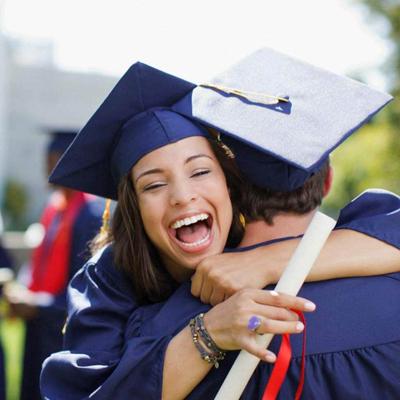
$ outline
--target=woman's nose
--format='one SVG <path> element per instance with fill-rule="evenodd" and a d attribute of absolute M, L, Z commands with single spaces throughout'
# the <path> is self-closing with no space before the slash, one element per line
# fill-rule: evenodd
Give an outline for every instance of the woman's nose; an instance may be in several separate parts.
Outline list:
<path fill-rule="evenodd" d="M 197 199 L 197 195 L 195 191 L 192 186 L 193 185 L 185 184 L 181 182 L 182 183 L 179 183 L 173 187 L 170 196 L 170 204 L 173 206 L 179 206 L 186 205 L 191 202 Z"/>

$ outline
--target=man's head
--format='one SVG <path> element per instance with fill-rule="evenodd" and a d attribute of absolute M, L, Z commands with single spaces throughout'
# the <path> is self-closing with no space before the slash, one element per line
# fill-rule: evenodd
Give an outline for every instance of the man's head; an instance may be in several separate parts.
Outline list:
<path fill-rule="evenodd" d="M 76 135 L 77 131 L 63 130 L 50 131 L 51 137 L 48 143 L 46 151 L 46 171 L 48 177 L 53 170 L 64 153 L 70 145 L 74 139 Z"/>
<path fill-rule="evenodd" d="M 307 179 L 303 185 L 296 189 L 291 191 L 279 191 L 269 188 L 262 188 L 247 181 L 245 189 L 242 193 L 240 209 L 248 222 L 263 220 L 269 225 L 273 225 L 273 218 L 277 215 L 283 213 L 289 213 L 297 215 L 303 215 L 312 211 L 320 205 L 323 199 L 328 193 L 332 185 L 333 172 L 328 159 L 322 165 L 320 169 Z"/>
<path fill-rule="evenodd" d="M 320 204 L 329 182 L 318 172 L 331 152 L 366 122 L 392 99 L 390 95 L 379 92 L 359 82 L 343 77 L 265 47 L 245 58 L 209 82 L 195 88 L 174 106 L 174 110 L 220 132 L 222 141 L 234 152 L 236 162 L 245 179 L 260 187 L 269 188 L 254 196 L 258 199 L 247 199 L 244 211 L 248 218 L 265 218 L 264 213 L 259 212 L 258 202 L 272 215 L 284 211 L 302 214 L 313 209 Z M 259 191 L 250 186 L 250 197 Z M 271 221 L 272 216 L 265 219 Z"/>

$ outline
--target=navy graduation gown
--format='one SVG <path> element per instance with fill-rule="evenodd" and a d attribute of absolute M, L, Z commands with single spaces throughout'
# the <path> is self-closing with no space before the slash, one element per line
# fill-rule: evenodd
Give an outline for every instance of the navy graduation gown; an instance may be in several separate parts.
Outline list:
<path fill-rule="evenodd" d="M 34 319 L 26 321 L 26 328 L 21 395 L 20 400 L 30 400 L 41 399 L 39 380 L 43 361 L 51 354 L 62 349 L 63 340 L 62 329 L 65 322 L 67 312 L 66 295 L 66 289 L 54 297 L 52 303 L 47 306 L 40 306 L 38 309 L 38 314 Z M 100 228 L 102 211 L 104 203 L 98 200 L 90 200 L 85 203 L 77 215 L 72 230 L 72 239 L 70 251 L 69 276 L 69 280 L 80 268 L 89 253 L 87 247 L 88 242 L 93 238 Z"/>
<path fill-rule="evenodd" d="M 0 239 L 0 268 L 7 268 L 14 269 L 14 262 L 12 258 L 8 252 L 3 246 L 2 242 L 1 241 L 1 236 Z"/>
<path fill-rule="evenodd" d="M 113 266 L 111 246 L 91 261 L 74 277 L 70 287 L 70 304 L 68 325 L 65 341 L 65 351 L 54 354 L 46 360 L 42 374 L 42 392 L 46 399 L 126 399 L 161 399 L 162 371 L 165 351 L 171 338 L 183 328 L 193 316 L 210 308 L 191 296 L 189 282 L 182 284 L 167 301 L 139 307 L 135 302 L 134 293 L 126 277 Z M 342 279 L 303 285 L 301 295 L 317 302 L 317 311 L 307 317 L 309 341 L 307 351 L 306 379 L 303 399 L 373 398 L 394 398 L 393 394 L 400 391 L 400 306 L 399 273 L 377 277 Z M 400 199 L 388 193 L 369 193 L 364 194 L 342 211 L 337 228 L 351 228 L 371 235 L 399 247 L 398 229 L 400 218 Z M 213 369 L 191 393 L 187 399 L 213 399 L 238 353 L 230 351 L 219 369 Z M 293 398 L 299 374 L 300 338 L 293 335 L 293 359 L 288 376 L 280 394 L 281 399 Z M 272 367 L 261 362 L 244 393 L 243 400 L 260 398 Z M 276 350 L 280 337 L 275 337 L 271 348 Z M 379 207 L 375 210 L 379 198 Z"/>

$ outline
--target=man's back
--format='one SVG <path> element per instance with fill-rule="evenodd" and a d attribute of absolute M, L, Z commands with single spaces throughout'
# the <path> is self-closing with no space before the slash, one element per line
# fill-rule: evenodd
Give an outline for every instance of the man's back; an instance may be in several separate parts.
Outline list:
<path fill-rule="evenodd" d="M 304 284 L 299 295 L 312 301 L 317 305 L 317 310 L 307 315 L 306 326 L 307 343 L 305 380 L 302 398 L 307 400 L 344 399 L 400 399 L 400 272 L 386 275 L 329 280 Z M 398 247 L 397 235 L 400 212 L 400 197 L 388 192 L 374 190 L 365 192 L 342 209 L 336 228 L 353 229 L 367 234 Z M 278 398 L 283 399 L 293 398 L 300 375 L 302 344 L 302 335 L 292 335 L 291 339 L 293 359 Z M 261 391 L 254 394 L 253 398 L 261 398 L 263 388 L 273 367 L 262 362 L 254 377 L 259 383 L 253 386 Z M 276 352 L 280 341 L 275 338 L 270 349 Z M 381 214 L 391 216 L 383 219 L 376 216 Z"/>
<path fill-rule="evenodd" d="M 400 397 L 400 273 L 380 276 L 342 279 L 305 284 L 299 294 L 317 303 L 317 311 L 307 316 L 306 376 L 302 399 L 395 399 Z M 301 337 L 293 334 L 292 341 L 293 358 L 288 376 L 280 394 L 281 399 L 291 398 L 298 382 L 301 358 Z"/>

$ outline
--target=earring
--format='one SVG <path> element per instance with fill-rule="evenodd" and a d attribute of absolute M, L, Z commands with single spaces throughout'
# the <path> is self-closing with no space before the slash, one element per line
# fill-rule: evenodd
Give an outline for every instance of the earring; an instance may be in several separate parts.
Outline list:
<path fill-rule="evenodd" d="M 244 229 L 245 229 L 246 225 L 246 221 L 244 216 L 241 212 L 239 215 L 239 219 L 241 224 Z"/>
<path fill-rule="evenodd" d="M 216 140 L 217 142 L 224 151 L 227 157 L 233 159 L 235 158 L 235 156 L 231 149 L 224 143 L 221 139 L 220 133 L 219 132 Z"/>
<path fill-rule="evenodd" d="M 105 204 L 105 208 L 103 212 L 102 219 L 102 225 L 100 231 L 101 234 L 104 235 L 108 232 L 110 228 L 109 224 L 110 218 L 110 214 L 111 200 L 109 199 L 107 199 Z"/>
<path fill-rule="evenodd" d="M 235 156 L 231 149 L 223 142 L 221 138 L 221 134 L 216 130 L 213 128 L 208 127 L 207 129 L 214 138 L 216 142 L 223 150 L 228 158 L 234 159 L 236 157 Z"/>

